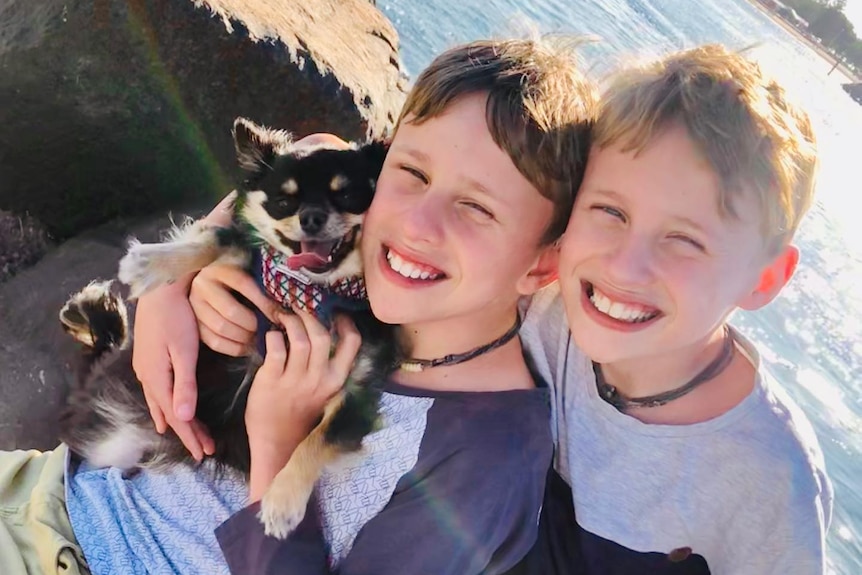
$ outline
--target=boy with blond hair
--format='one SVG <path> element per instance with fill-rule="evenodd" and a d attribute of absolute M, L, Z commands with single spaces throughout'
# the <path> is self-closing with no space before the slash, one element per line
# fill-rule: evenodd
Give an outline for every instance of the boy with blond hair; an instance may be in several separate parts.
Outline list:
<path fill-rule="evenodd" d="M 803 413 L 764 371 L 754 345 L 727 323 L 734 309 L 756 310 L 772 301 L 791 278 L 799 257 L 791 240 L 812 200 L 817 162 L 816 146 L 808 116 L 789 102 L 782 88 L 750 61 L 719 46 L 711 45 L 673 54 L 653 63 L 620 71 L 604 92 L 586 173 L 561 246 L 560 283 L 532 298 L 521 334 L 542 375 L 554 384 L 554 434 L 558 446 L 544 506 L 540 540 L 524 567 L 527 572 L 540 573 L 789 575 L 823 573 L 825 537 L 831 514 L 832 492 L 816 437 Z"/>

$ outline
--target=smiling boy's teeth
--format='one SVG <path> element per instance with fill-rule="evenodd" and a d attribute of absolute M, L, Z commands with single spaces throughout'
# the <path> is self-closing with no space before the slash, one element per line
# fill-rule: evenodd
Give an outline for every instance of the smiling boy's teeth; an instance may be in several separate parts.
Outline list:
<path fill-rule="evenodd" d="M 593 292 L 589 299 L 597 310 L 606 315 L 618 320 L 633 323 L 647 320 L 655 316 L 657 312 L 646 310 L 639 306 L 633 306 L 619 302 L 616 303 L 593 287 Z"/>
<path fill-rule="evenodd" d="M 417 265 L 405 260 L 391 250 L 387 250 L 386 258 L 392 270 L 407 278 L 414 279 L 436 279 L 440 276 L 422 269 Z"/>

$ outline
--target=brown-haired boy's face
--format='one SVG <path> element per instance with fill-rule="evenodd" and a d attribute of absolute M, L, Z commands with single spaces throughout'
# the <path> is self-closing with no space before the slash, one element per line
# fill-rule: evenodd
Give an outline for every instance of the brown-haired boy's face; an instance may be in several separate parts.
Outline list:
<path fill-rule="evenodd" d="M 473 94 L 458 99 L 441 114 L 417 125 L 408 118 L 400 126 L 391 144 L 365 224 L 362 247 L 366 283 L 374 314 L 385 322 L 404 324 L 472 316 L 480 319 L 493 310 L 505 310 L 510 322 L 512 307 L 525 286 L 523 279 L 544 249 L 538 246 L 552 214 L 552 205 L 521 175 L 507 155 L 493 141 L 485 120 L 485 94 Z"/>
<path fill-rule="evenodd" d="M 740 217 L 721 217 L 718 206 L 719 180 L 680 126 L 662 132 L 638 155 L 611 146 L 593 150 L 561 249 L 560 278 L 569 324 L 576 341 L 593 360 L 603 363 L 640 358 L 655 358 L 700 345 L 715 332 L 733 309 L 746 303 L 759 284 L 765 264 L 764 247 L 754 198 L 743 198 L 735 205 Z"/>

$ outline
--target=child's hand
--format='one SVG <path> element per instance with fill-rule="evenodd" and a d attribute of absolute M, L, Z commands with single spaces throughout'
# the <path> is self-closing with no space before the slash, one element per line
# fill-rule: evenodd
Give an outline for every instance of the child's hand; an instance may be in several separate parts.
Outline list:
<path fill-rule="evenodd" d="M 257 327 L 257 318 L 254 312 L 245 305 L 239 302 L 233 292 L 241 294 L 273 321 L 280 309 L 278 305 L 267 297 L 251 276 L 235 266 L 213 264 L 200 271 L 194 279 L 189 295 L 189 301 L 196 317 L 201 341 L 214 351 L 235 357 L 248 355 Z"/>
<path fill-rule="evenodd" d="M 252 465 L 250 496 L 252 502 L 260 497 L 277 473 L 289 459 L 294 449 L 308 434 L 319 419 L 327 402 L 340 390 L 346 381 L 361 343 L 361 338 L 350 318 L 337 316 L 334 322 L 337 334 L 337 342 L 333 353 L 330 332 L 309 314 L 301 311 L 293 315 L 280 315 L 278 319 L 285 331 L 288 344 L 285 346 L 285 335 L 276 330 L 266 333 L 266 353 L 264 362 L 258 371 L 250 389 L 245 417 L 251 451 Z"/>
<path fill-rule="evenodd" d="M 151 416 L 158 432 L 163 433 L 171 427 L 195 459 L 200 461 L 205 454 L 213 454 L 214 445 L 206 430 L 194 417 L 197 396 L 195 380 L 199 341 L 196 319 L 188 300 L 187 294 L 190 278 L 173 284 L 160 287 L 140 298 L 135 313 L 132 364 L 136 375 L 141 383 Z"/>

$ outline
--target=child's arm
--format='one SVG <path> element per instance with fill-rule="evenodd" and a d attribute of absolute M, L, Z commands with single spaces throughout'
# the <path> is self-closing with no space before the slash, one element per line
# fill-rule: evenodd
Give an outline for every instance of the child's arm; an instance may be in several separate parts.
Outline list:
<path fill-rule="evenodd" d="M 205 454 L 213 453 L 214 446 L 206 431 L 194 418 L 196 395 L 195 375 L 199 341 L 197 323 L 188 299 L 188 294 L 194 275 L 189 275 L 173 284 L 160 287 L 139 299 L 135 312 L 133 357 L 132 361 L 135 372 L 142 385 L 145 397 L 157 430 L 163 434 L 169 426 L 174 430 L 195 459 L 201 460 Z M 234 194 L 228 194 L 205 219 L 214 225 L 225 226 L 230 224 Z"/>
<path fill-rule="evenodd" d="M 277 318 L 286 333 L 271 331 L 266 334 L 266 353 L 264 362 L 257 373 L 250 389 L 245 415 L 251 454 L 249 501 L 256 502 L 262 497 L 276 475 L 287 462 L 297 445 L 306 437 L 320 417 L 326 404 L 343 386 L 347 379 L 361 343 L 360 335 L 351 321 L 346 316 L 336 316 L 334 323 L 338 338 L 333 352 L 330 332 L 307 312 L 297 311 L 295 314 L 279 314 Z"/>

